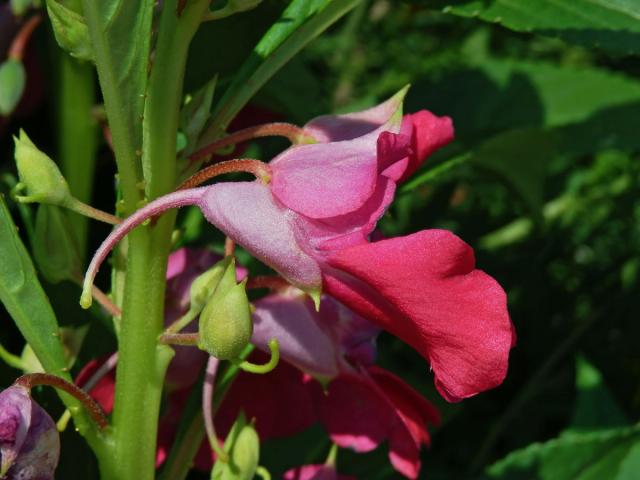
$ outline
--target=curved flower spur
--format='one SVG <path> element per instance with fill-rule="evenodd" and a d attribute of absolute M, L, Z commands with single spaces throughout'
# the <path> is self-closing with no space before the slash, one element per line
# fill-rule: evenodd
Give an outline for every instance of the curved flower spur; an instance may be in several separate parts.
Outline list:
<path fill-rule="evenodd" d="M 317 143 L 291 146 L 267 164 L 248 160 L 238 169 L 256 174 L 256 181 L 230 182 L 176 191 L 153 201 L 123 221 L 100 246 L 87 271 L 81 303 L 86 307 L 91 301 L 90 288 L 98 268 L 115 244 L 137 225 L 169 209 L 189 205 L 198 206 L 209 221 L 261 261 L 273 268 L 289 282 L 312 296 L 317 304 L 323 289 L 357 312 L 414 347 L 432 365 L 438 390 L 448 401 L 457 401 L 501 384 L 506 374 L 509 353 L 515 338 L 507 310 L 505 292 L 492 277 L 475 268 L 473 250 L 453 233 L 442 230 L 425 230 L 406 236 L 371 242 L 369 236 L 393 199 L 397 184 L 405 179 L 434 151 L 453 139 L 453 128 L 449 117 L 438 117 L 425 110 L 402 116 L 404 89 L 383 103 L 365 111 L 339 116 L 323 116 L 310 121 L 302 130 Z"/>

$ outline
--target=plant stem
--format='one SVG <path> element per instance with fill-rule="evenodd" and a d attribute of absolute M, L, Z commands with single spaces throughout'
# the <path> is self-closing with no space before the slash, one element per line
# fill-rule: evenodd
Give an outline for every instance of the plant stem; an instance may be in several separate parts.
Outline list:
<path fill-rule="evenodd" d="M 35 14 L 23 25 L 14 39 L 7 53 L 7 58 L 20 61 L 22 60 L 25 51 L 28 43 L 36 27 L 41 23 L 42 19 L 41 14 Z"/>
<path fill-rule="evenodd" d="M 400 189 L 400 193 L 403 194 L 407 193 L 419 186 L 432 181 L 454 169 L 468 162 L 472 159 L 472 153 L 466 153 L 450 159 L 431 168 L 413 178 Z"/>
<path fill-rule="evenodd" d="M 214 388 L 216 376 L 220 361 L 216 358 L 210 355 L 207 365 L 202 395 L 202 409 L 205 426 L 205 428 L 211 449 L 216 453 L 218 459 L 224 462 L 229 462 L 228 454 L 224 450 L 220 444 L 215 429 L 214 421 L 213 402 Z"/>
<path fill-rule="evenodd" d="M 184 435 L 179 436 L 176 441 L 168 458 L 161 476 L 161 480 L 181 480 L 185 479 L 195 456 L 205 436 L 205 431 L 202 408 L 199 408 L 194 416 L 189 423 Z M 227 369 L 219 376 L 220 378 L 215 387 L 215 391 L 213 397 L 213 410 L 219 408 L 225 396 L 240 370 L 238 366 L 234 364 L 229 364 Z M 254 349 L 253 345 L 248 345 L 239 357 L 242 360 L 246 359 Z"/>
<path fill-rule="evenodd" d="M 129 234 L 128 265 L 126 278 L 114 407 L 115 453 L 109 473 L 110 478 L 120 480 L 151 480 L 154 476 L 158 417 L 165 372 L 174 351 L 170 347 L 156 343 L 163 326 L 166 266 L 175 214 L 168 214 L 159 219 L 156 224 L 137 229 Z M 163 1 L 154 60 L 149 80 L 143 123 L 142 161 L 146 194 L 149 199 L 154 199 L 172 190 L 175 186 L 176 166 L 176 138 L 185 64 L 189 44 L 210 2 L 203 0 L 190 1 L 178 18 L 177 13 L 177 0 Z"/>
<path fill-rule="evenodd" d="M 199 333 L 189 333 L 185 334 L 175 333 L 164 333 L 159 338 L 159 343 L 170 345 L 168 344 L 187 346 L 197 346 L 199 341 Z"/>
<path fill-rule="evenodd" d="M 58 51 L 58 89 L 59 95 L 57 103 L 57 149 L 62 171 L 68 183 L 70 191 L 74 197 L 85 204 L 91 201 L 98 143 L 98 125 L 92 112 L 95 102 L 95 77 L 93 69 L 90 64 L 80 62 L 63 52 Z M 80 258 L 85 259 L 87 247 L 88 219 L 83 216 L 71 215 L 70 219 L 76 231 L 79 244 Z"/>
<path fill-rule="evenodd" d="M 41 385 L 51 386 L 57 389 L 62 390 L 72 396 L 82 404 L 92 419 L 98 426 L 102 430 L 108 427 L 108 422 L 104 413 L 99 405 L 83 390 L 72 383 L 54 375 L 43 373 L 34 373 L 21 376 L 14 383 L 14 385 L 19 385 L 29 389 Z"/>
<path fill-rule="evenodd" d="M 21 357 L 13 354 L 6 350 L 3 345 L 0 344 L 0 359 L 5 363 L 11 367 L 20 370 L 25 370 L 25 364 Z"/>
<path fill-rule="evenodd" d="M 189 155 L 189 160 L 194 161 L 208 157 L 222 149 L 252 139 L 264 137 L 279 136 L 287 138 L 293 144 L 304 142 L 313 142 L 314 138 L 308 134 L 301 128 L 295 125 L 286 123 L 270 123 L 246 128 L 238 131 L 233 132 L 223 138 L 219 139 Z"/>
<path fill-rule="evenodd" d="M 251 159 L 234 159 L 214 164 L 199 171 L 181 183 L 177 190 L 181 190 L 193 188 L 200 185 L 208 180 L 217 176 L 229 173 L 245 172 L 253 174 L 256 178 L 260 179 L 265 183 L 269 181 L 271 175 L 271 171 L 269 165 L 259 160 Z"/>
<path fill-rule="evenodd" d="M 83 216 L 87 217 L 113 225 L 121 224 L 121 219 L 104 211 L 97 209 L 73 197 L 69 201 L 65 202 L 64 206 L 69 209 Z"/>

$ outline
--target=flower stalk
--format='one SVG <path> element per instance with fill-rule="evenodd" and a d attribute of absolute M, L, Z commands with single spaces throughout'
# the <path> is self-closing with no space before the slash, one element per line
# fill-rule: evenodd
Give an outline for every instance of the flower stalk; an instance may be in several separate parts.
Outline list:
<path fill-rule="evenodd" d="M 21 376 L 13 384 L 29 389 L 29 390 L 36 386 L 44 385 L 53 387 L 61 390 L 71 395 L 79 401 L 80 401 L 92 419 L 98 426 L 102 430 L 106 429 L 109 425 L 106 417 L 100 406 L 83 390 L 71 383 L 57 376 L 45 373 L 34 373 Z"/>

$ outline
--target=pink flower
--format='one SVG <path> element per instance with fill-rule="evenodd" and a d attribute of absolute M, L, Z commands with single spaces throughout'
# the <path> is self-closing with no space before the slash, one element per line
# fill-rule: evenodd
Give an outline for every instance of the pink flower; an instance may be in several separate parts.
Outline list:
<path fill-rule="evenodd" d="M 54 473 L 59 459 L 60 447 L 59 435 L 54 422 L 44 409 L 31 399 L 29 389 L 18 385 L 14 385 L 0 392 L 0 478 L 33 480 L 38 479 L 46 480 L 54 478 Z"/>
<path fill-rule="evenodd" d="M 374 342 L 379 330 L 328 296 L 323 296 L 320 311 L 315 310 L 311 301 L 300 292 L 293 289 L 283 294 L 270 295 L 256 302 L 253 343 L 266 353 L 269 338 L 279 339 L 282 362 L 271 374 L 262 375 L 241 374 L 233 385 L 216 418 L 221 432 L 226 431 L 241 409 L 254 421 L 261 439 L 284 437 L 301 431 L 320 421 L 337 445 L 360 452 L 371 451 L 386 441 L 389 447 L 389 460 L 396 470 L 408 478 L 417 478 L 420 468 L 420 448 L 431 443 L 427 427 L 439 424 L 439 415 L 435 408 L 412 388 L 395 375 L 373 364 L 375 353 Z M 314 376 L 327 385 L 325 390 L 309 376 Z"/>
<path fill-rule="evenodd" d="M 514 341 L 514 334 L 507 310 L 505 293 L 495 280 L 476 268 L 472 249 L 452 233 L 441 230 L 425 230 L 408 236 L 373 242 L 369 238 L 377 222 L 392 201 L 397 184 L 417 168 L 426 156 L 452 139 L 453 131 L 450 119 L 437 117 L 425 111 L 401 117 L 403 91 L 373 109 L 347 115 L 318 117 L 303 128 L 319 142 L 291 147 L 269 162 L 270 181 L 224 183 L 176 192 L 156 200 L 126 219 L 100 247 L 89 268 L 85 285 L 89 284 L 99 265 L 116 242 L 142 221 L 167 209 L 187 205 L 197 205 L 208 220 L 293 284 L 318 299 L 321 291 L 329 293 L 357 312 L 411 345 L 431 364 L 438 390 L 448 401 L 458 401 L 499 385 L 506 375 L 509 351 Z"/>

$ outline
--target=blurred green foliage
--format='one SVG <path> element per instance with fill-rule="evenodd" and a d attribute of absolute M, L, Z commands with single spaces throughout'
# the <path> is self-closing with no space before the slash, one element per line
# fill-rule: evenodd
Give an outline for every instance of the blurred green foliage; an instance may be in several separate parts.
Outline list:
<path fill-rule="evenodd" d="M 433 430 L 432 447 L 423 454 L 423 477 L 432 479 L 487 478 L 559 479 L 640 478 L 640 348 L 639 297 L 640 279 L 640 75 L 638 3 L 633 0 L 603 2 L 532 0 L 415 1 L 367 0 L 295 58 L 261 90 L 253 103 L 278 118 L 300 123 L 327 111 L 348 111 L 370 106 L 411 82 L 406 111 L 424 108 L 453 117 L 457 141 L 432 157 L 400 193 L 381 224 L 384 234 L 396 235 L 434 227 L 451 229 L 476 249 L 478 266 L 499 280 L 508 292 L 510 312 L 518 334 L 507 379 L 501 387 L 458 404 L 446 404 L 436 395 L 426 362 L 393 337 L 383 335 L 380 341 L 380 363 L 399 374 L 438 405 L 443 414 L 442 426 Z M 288 2 L 265 0 L 258 9 L 204 26 L 192 45 L 186 83 L 193 94 L 215 73 L 219 74 L 213 104 L 219 99 L 261 35 L 280 14 Z M 76 307 L 78 288 L 44 283 L 63 325 L 92 324 L 76 365 L 113 348 L 113 335 L 94 310 L 90 316 Z M 261 460 L 275 475 L 294 464 L 322 462 L 330 445 L 321 429 L 314 428 L 295 438 L 265 443 Z M 388 465 L 385 446 L 367 455 L 339 452 L 339 471 L 370 480 L 399 478 Z M 10 134 L 27 121 L 38 145 L 52 147 L 57 143 L 47 125 L 48 103 L 30 117 L 0 129 L 1 170 L 11 170 Z M 224 238 L 188 209 L 179 215 L 183 244 L 212 244 L 221 251 Z M 248 146 L 244 156 L 268 159 L 283 147 L 280 142 L 261 140 Z M 70 478 L 79 459 L 91 456 L 79 445 L 70 461 L 64 449 L 59 478 Z M 12 353 L 21 352 L 22 342 L 12 327 L 2 328 L 0 340 Z M 113 186 L 99 182 L 94 204 L 113 205 Z M 99 156 L 98 177 L 114 173 L 106 147 Z M 15 377 L 16 371 L 0 365 L 3 385 Z M 98 229 L 89 239 L 94 246 L 105 235 Z M 518 15 L 510 4 L 525 6 Z M 553 10 L 571 4 L 574 10 Z"/>

